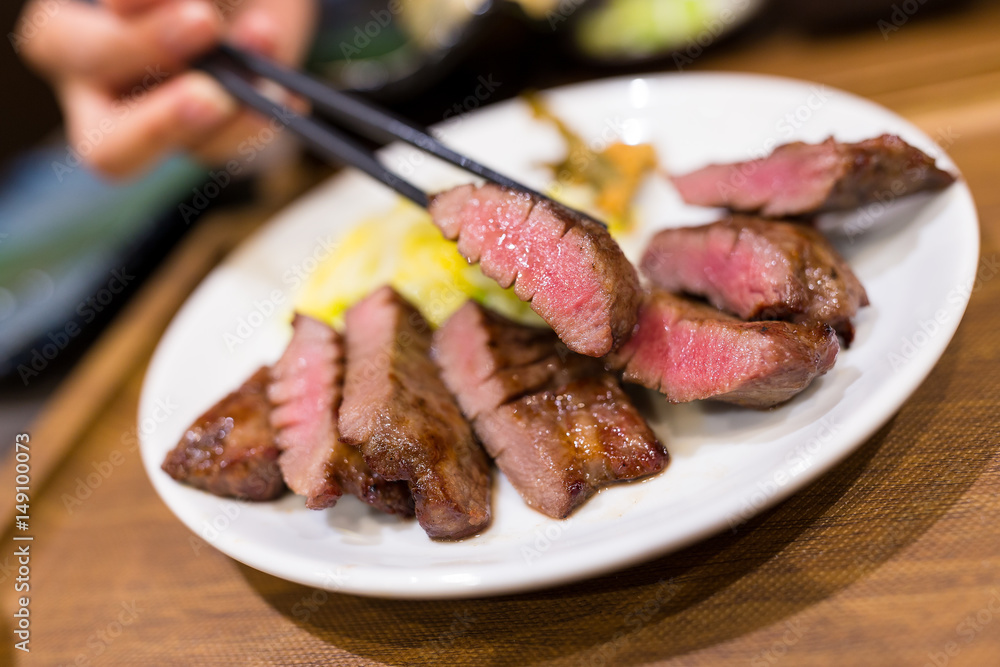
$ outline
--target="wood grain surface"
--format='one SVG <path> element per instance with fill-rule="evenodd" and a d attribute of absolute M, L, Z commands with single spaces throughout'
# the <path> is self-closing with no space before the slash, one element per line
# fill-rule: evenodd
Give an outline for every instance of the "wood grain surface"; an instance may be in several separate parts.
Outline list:
<path fill-rule="evenodd" d="M 32 432 L 35 451 L 73 447 L 32 502 L 32 654 L 26 657 L 11 647 L 15 567 L 9 533 L 0 547 L 1 664 L 90 665 L 528 665 L 937 665 L 1000 665 L 1000 283 L 994 276 L 979 283 L 957 336 L 932 374 L 895 417 L 832 473 L 747 524 L 681 551 L 615 574 L 551 590 L 486 600 L 419 602 L 373 600 L 315 590 L 264 575 L 225 557 L 181 525 L 156 496 L 141 467 L 134 436 L 138 393 L 148 355 L 183 295 L 218 256 L 188 242 L 173 261 L 186 267 L 187 281 L 154 280 L 146 297 L 160 305 L 133 316 L 124 360 L 99 346 Z M 950 151 L 971 187 L 983 221 L 983 267 L 996 267 L 1000 245 L 1000 7 L 986 2 L 940 22 L 910 22 L 884 39 L 877 29 L 847 37 L 808 38 L 779 35 L 718 56 L 704 55 L 690 69 L 729 69 L 770 73 L 810 79 L 871 97 L 914 121 L 930 134 L 948 133 Z M 67 503 L 90 472 L 111 466 L 110 474 L 79 503 Z M 216 239 L 221 252 L 246 232 L 227 225 L 232 234 Z"/>

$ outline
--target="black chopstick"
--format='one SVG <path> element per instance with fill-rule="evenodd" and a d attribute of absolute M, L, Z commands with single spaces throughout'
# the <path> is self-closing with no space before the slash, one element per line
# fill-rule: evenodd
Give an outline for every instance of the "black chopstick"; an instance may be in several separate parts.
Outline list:
<path fill-rule="evenodd" d="M 220 45 L 219 50 L 254 73 L 273 81 L 311 101 L 315 106 L 333 119 L 357 133 L 376 140 L 395 139 L 405 142 L 474 174 L 507 188 L 517 189 L 545 199 L 544 195 L 449 148 L 436 139 L 426 130 L 371 103 L 337 90 L 322 82 L 267 58 L 226 45 Z"/>
<path fill-rule="evenodd" d="M 236 99 L 262 114 L 276 119 L 301 138 L 315 150 L 332 161 L 343 161 L 361 170 L 425 209 L 429 203 L 427 194 L 421 189 L 392 172 L 380 163 L 368 149 L 347 135 L 336 129 L 293 111 L 258 92 L 254 85 L 233 69 L 217 54 L 210 54 L 196 63 L 197 67 L 215 78 Z"/>
<path fill-rule="evenodd" d="M 241 69 L 274 82 L 312 102 L 316 108 L 357 134 L 379 141 L 394 139 L 407 143 L 498 185 L 528 193 L 540 199 L 553 201 L 548 197 L 447 147 L 422 128 L 371 103 L 334 89 L 322 82 L 263 57 L 243 51 L 229 45 L 221 45 L 198 61 L 195 66 L 212 76 L 234 97 L 249 107 L 282 123 L 323 157 L 346 163 L 359 169 L 425 209 L 430 204 L 427 193 L 382 165 L 371 151 L 342 130 L 295 112 L 261 94 Z M 580 211 L 569 209 L 604 226 L 607 224 Z"/>

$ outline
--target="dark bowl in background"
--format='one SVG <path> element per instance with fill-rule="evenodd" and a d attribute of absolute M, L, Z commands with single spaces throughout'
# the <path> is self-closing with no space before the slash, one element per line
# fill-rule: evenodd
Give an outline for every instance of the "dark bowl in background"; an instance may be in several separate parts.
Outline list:
<path fill-rule="evenodd" d="M 398 101 L 415 96 L 446 76 L 471 52 L 478 49 L 497 23 L 497 14 L 504 12 L 505 3 L 500 0 L 484 0 L 476 13 L 469 11 L 462 24 L 447 41 L 432 48 L 421 47 L 387 8 L 393 4 L 384 0 L 328 0 L 324 5 L 316 42 L 308 67 L 341 89 L 362 93 L 370 97 L 387 101 Z"/>

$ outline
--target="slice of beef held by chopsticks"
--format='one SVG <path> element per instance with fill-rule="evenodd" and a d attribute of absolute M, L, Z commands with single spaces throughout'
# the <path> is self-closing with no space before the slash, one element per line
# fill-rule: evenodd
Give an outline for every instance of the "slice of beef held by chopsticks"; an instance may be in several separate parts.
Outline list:
<path fill-rule="evenodd" d="M 636 272 L 605 228 L 598 223 L 547 200 L 543 200 L 526 193 L 488 184 L 481 187 L 466 185 L 432 196 L 429 208 L 432 218 L 448 239 L 457 240 L 459 252 L 470 262 L 479 262 L 482 272 L 505 288 L 513 285 L 515 293 L 546 321 L 570 350 L 598 358 L 618 347 L 631 333 L 641 295 Z"/>
<path fill-rule="evenodd" d="M 830 324 L 849 344 L 853 337 L 852 318 L 860 307 L 869 305 L 866 291 L 847 263 L 820 232 L 808 226 L 747 216 L 735 216 L 707 225 L 663 230 L 652 238 L 641 261 L 641 269 L 653 285 L 671 292 L 682 292 L 704 297 L 714 305 L 746 319 L 787 319 L 794 322 Z"/>
<path fill-rule="evenodd" d="M 562 346 L 551 331 L 517 324 L 470 301 L 452 315 L 435 334 L 434 354 L 446 383 L 457 398 L 491 457 L 529 506 L 553 518 L 563 518 L 599 489 L 616 481 L 640 478 L 661 471 L 670 457 L 612 376 L 596 360 L 571 353 Z"/>
<path fill-rule="evenodd" d="M 705 304 L 663 291 L 653 290 L 647 296 L 641 309 L 636 332 L 623 349 L 605 359 L 610 367 L 623 370 L 624 379 L 662 392 L 672 404 L 709 398 L 748 407 L 767 408 L 787 401 L 832 367 L 839 351 L 838 339 L 832 327 L 821 324 L 809 325 L 778 321 L 744 322 Z"/>
<path fill-rule="evenodd" d="M 270 408 L 266 395 L 268 368 L 260 368 L 240 387 L 200 416 L 187 430 L 177 445 L 165 458 L 161 468 L 175 479 L 219 496 L 259 501 L 273 500 L 287 491 L 278 464 L 279 451 L 275 439 L 275 433 L 267 419 Z"/>
<path fill-rule="evenodd" d="M 490 522 L 491 472 L 489 462 L 430 357 L 431 328 L 418 311 L 390 287 L 383 287 L 349 309 L 345 315 L 347 356 L 344 396 L 339 419 L 342 440 L 358 447 L 371 468 L 387 479 L 408 481 L 414 500 L 417 520 L 430 537 L 452 539 L 468 536 L 485 528 Z"/>
<path fill-rule="evenodd" d="M 311 509 L 323 509 L 334 505 L 343 493 L 351 493 L 382 512 L 413 515 L 412 502 L 406 483 L 389 481 L 373 472 L 356 448 L 341 442 L 337 428 L 337 412 L 340 406 L 343 376 L 343 344 L 340 335 L 327 324 L 297 313 L 293 322 L 293 336 L 282 357 L 272 368 L 268 396 L 274 406 L 270 421 L 278 431 L 278 443 L 282 451 L 278 461 L 286 483 L 296 493 L 306 497 L 306 506 Z"/>
<path fill-rule="evenodd" d="M 767 217 L 799 216 L 827 211 L 852 209 L 879 200 L 892 199 L 921 191 L 941 189 L 956 181 L 953 175 L 936 167 L 934 159 L 894 135 L 886 134 L 858 143 L 840 143 L 831 138 L 819 144 L 793 143 L 778 146 L 768 157 L 744 162 L 710 165 L 690 173 L 672 177 L 673 182 L 687 204 L 726 207 L 735 211 L 757 213 Z"/>

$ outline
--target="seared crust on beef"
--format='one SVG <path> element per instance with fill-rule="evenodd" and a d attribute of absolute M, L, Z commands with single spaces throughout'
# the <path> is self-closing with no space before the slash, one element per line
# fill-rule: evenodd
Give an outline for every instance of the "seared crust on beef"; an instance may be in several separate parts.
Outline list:
<path fill-rule="evenodd" d="M 279 451 L 275 441 L 275 434 L 268 421 L 269 404 L 265 395 L 269 372 L 266 367 L 258 370 L 241 386 L 209 409 L 190 426 L 174 449 L 169 452 L 161 467 L 174 479 L 220 496 L 259 501 L 272 500 L 282 495 L 286 489 L 277 462 Z"/>
<path fill-rule="evenodd" d="M 342 441 L 358 447 L 371 468 L 387 479 L 408 481 L 414 500 L 417 519 L 428 535 L 434 538 L 462 538 L 484 529 L 490 522 L 491 473 L 488 461 L 456 403 L 440 379 L 438 370 L 429 357 L 431 328 L 416 309 L 390 288 L 384 286 L 351 308 L 346 315 L 347 362 L 344 395 L 339 417 Z"/>
<path fill-rule="evenodd" d="M 497 464 L 528 505 L 552 518 L 564 518 L 600 489 L 615 482 L 637 479 L 657 473 L 667 465 L 669 456 L 645 421 L 622 390 L 618 380 L 608 374 L 571 381 L 554 389 L 526 395 L 475 418 L 476 430 Z"/>
<path fill-rule="evenodd" d="M 620 387 L 617 380 L 602 369 L 599 361 L 569 352 L 550 330 L 519 325 L 471 301 L 465 304 L 435 333 L 434 356 L 442 370 L 442 376 L 495 462 L 529 506 L 555 518 L 563 518 L 599 489 L 611 483 L 645 476 L 660 471 L 669 460 L 665 450 Z"/>
<path fill-rule="evenodd" d="M 853 209 L 875 201 L 880 197 L 901 196 L 927 190 L 940 190 L 952 184 L 957 179 L 952 174 L 937 168 L 934 159 L 895 135 L 886 134 L 857 143 L 840 145 L 845 160 L 849 165 L 844 178 L 839 180 L 822 207 L 824 211 Z"/>

